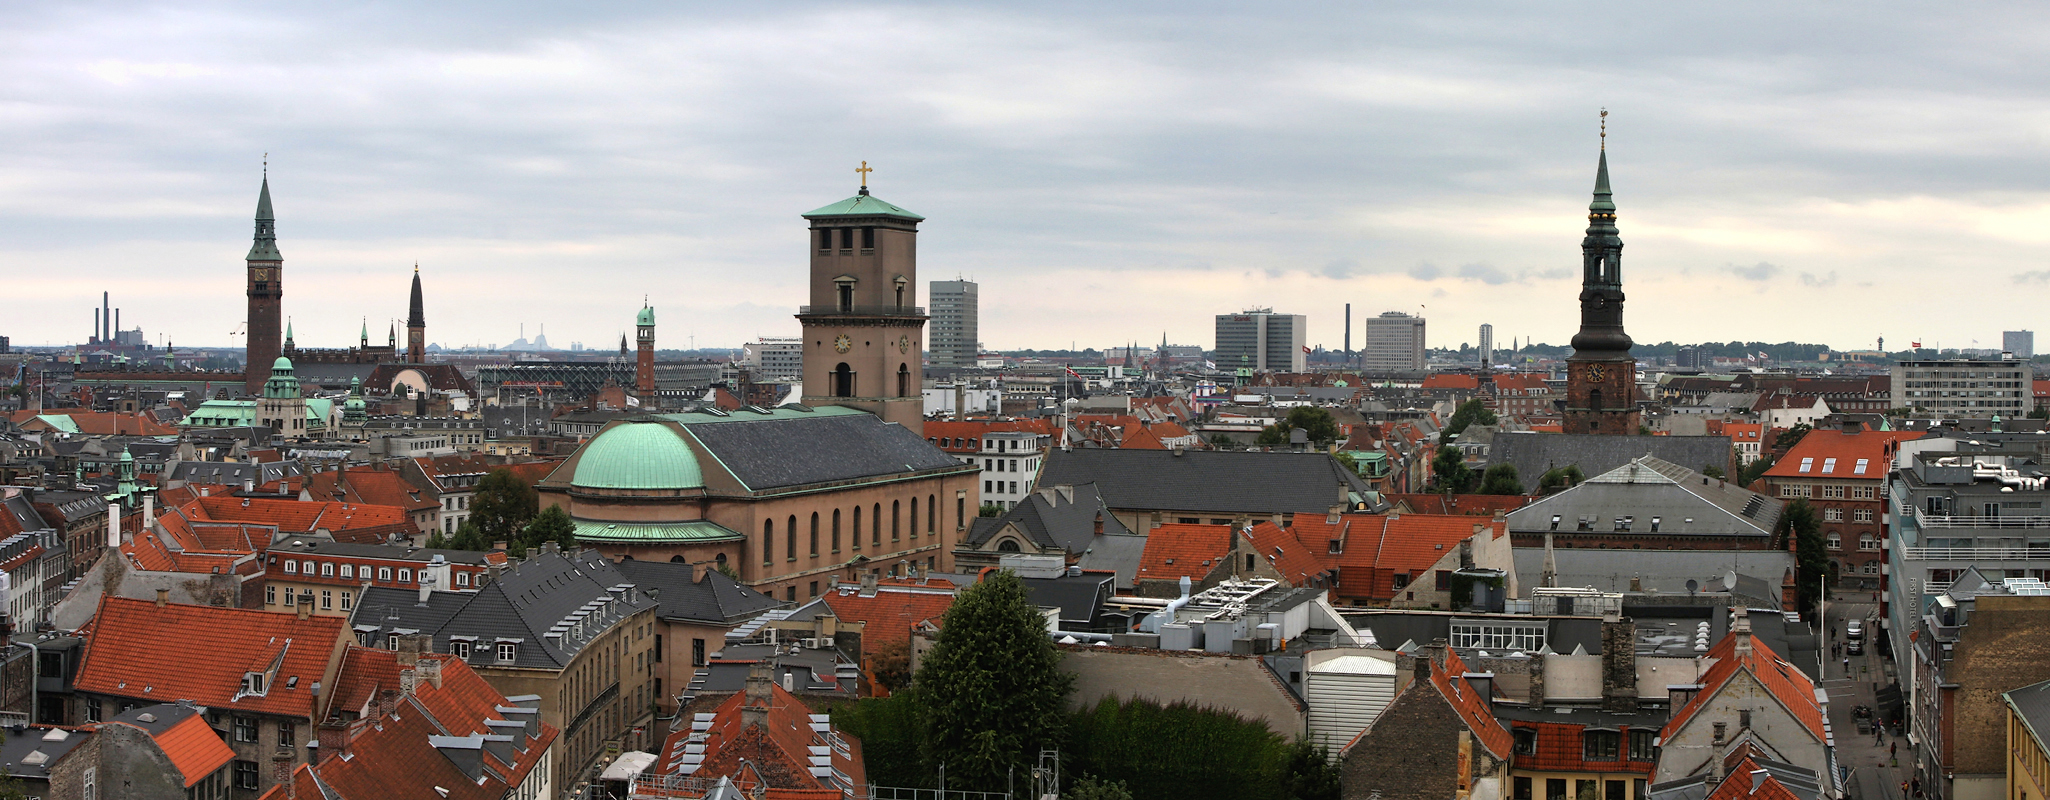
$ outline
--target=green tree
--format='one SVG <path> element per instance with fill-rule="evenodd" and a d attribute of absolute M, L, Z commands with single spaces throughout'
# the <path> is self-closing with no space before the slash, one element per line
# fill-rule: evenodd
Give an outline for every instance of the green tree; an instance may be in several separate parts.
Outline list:
<path fill-rule="evenodd" d="M 1467 401 L 1458 406 L 1445 428 L 1440 432 L 1440 443 L 1449 442 L 1471 424 L 1494 425 L 1498 421 L 1496 416 L 1481 399 L 1476 398 Z"/>
<path fill-rule="evenodd" d="M 1280 800 L 1288 761 L 1288 743 L 1257 720 L 1249 720 L 1231 711 L 1179 702 L 1163 705 L 1144 698 L 1127 700 L 1107 697 L 1074 715 L 1066 753 L 1073 754 L 1075 773 L 1124 782 L 1135 800 L 1185 800 L 1258 798 Z"/>
<path fill-rule="evenodd" d="M 575 522 L 561 506 L 551 506 L 533 517 L 523 530 L 518 540 L 527 547 L 537 547 L 543 543 L 552 541 L 566 551 L 575 547 Z"/>
<path fill-rule="evenodd" d="M 1726 475 L 1723 469 L 1715 465 L 1712 464 L 1703 466 L 1701 473 L 1707 477 L 1717 479 L 1725 479 Z"/>
<path fill-rule="evenodd" d="M 1523 488 L 1515 466 L 1506 462 L 1488 467 L 1482 474 L 1480 484 L 1475 493 L 1485 495 L 1523 495 Z"/>
<path fill-rule="evenodd" d="M 1229 450 L 1236 449 L 1240 446 L 1226 434 L 1219 433 L 1212 436 L 1209 441 L 1210 445 L 1217 449 L 1224 450 Z"/>
<path fill-rule="evenodd" d="M 1782 536 L 1790 536 L 1795 544 L 1797 605 L 1803 613 L 1811 613 L 1816 609 L 1824 587 L 1829 562 L 1818 519 L 1812 506 L 1804 499 L 1795 499 L 1786 506 L 1781 522 Z"/>
<path fill-rule="evenodd" d="M 1341 794 L 1340 771 L 1333 762 L 1327 749 L 1313 744 L 1307 740 L 1300 738 L 1288 747 L 1284 768 L 1283 795 L 1291 800 L 1338 800 Z"/>
<path fill-rule="evenodd" d="M 1781 432 L 1776 438 L 1774 444 L 1775 449 L 1783 452 L 1789 450 L 1800 442 L 1813 428 L 1806 423 L 1799 423 Z"/>
<path fill-rule="evenodd" d="M 429 535 L 426 545 L 427 549 L 451 549 L 446 537 L 438 528 Z"/>
<path fill-rule="evenodd" d="M 1432 461 L 1433 473 L 1433 484 L 1436 492 L 1448 494 L 1462 494 L 1470 492 L 1478 481 L 1477 476 L 1464 465 L 1464 459 L 1458 448 L 1449 446 L 1440 446 Z"/>
<path fill-rule="evenodd" d="M 1740 473 L 1740 485 L 1749 486 L 1763 476 L 1774 465 L 1774 460 L 1769 456 L 1762 456 L 1745 467 Z"/>
<path fill-rule="evenodd" d="M 989 518 L 1001 517 L 1005 510 L 1002 505 L 995 503 L 984 503 L 979 508 L 978 516 Z"/>
<path fill-rule="evenodd" d="M 501 468 L 493 470 L 479 480 L 470 502 L 471 513 L 469 519 L 476 522 L 485 541 L 506 541 L 515 538 L 526 524 L 538 511 L 538 499 L 534 489 L 507 469 Z"/>
<path fill-rule="evenodd" d="M 1012 572 L 1005 569 L 959 592 L 946 614 L 938 637 L 913 679 L 913 690 L 924 704 L 925 754 L 944 765 L 948 788 L 1001 791 L 1013 773 L 1028 775 L 1040 749 L 1058 744 L 1067 722 L 1062 709 L 1074 678 L 1058 669 L 1060 654 L 1046 634 L 1044 619 L 1028 599 L 1023 582 Z"/>
<path fill-rule="evenodd" d="M 1122 781 L 1100 781 L 1094 776 L 1085 776 L 1073 784 L 1062 796 L 1063 800 L 1133 800 L 1133 795 Z"/>
<path fill-rule="evenodd" d="M 834 726 L 858 738 L 861 743 L 868 780 L 880 786 L 912 788 L 933 788 L 937 785 L 934 773 L 923 757 L 922 743 L 925 739 L 924 707 L 915 692 L 901 692 L 886 698 L 869 698 L 834 706 L 830 712 Z"/>
<path fill-rule="evenodd" d="M 1316 447 L 1323 448 L 1337 441 L 1342 434 L 1336 420 L 1327 409 L 1311 406 L 1298 406 L 1290 410 L 1287 416 L 1276 424 L 1263 429 L 1256 443 L 1262 446 L 1274 447 L 1290 445 L 1290 431 L 1298 428 L 1304 430 L 1311 444 Z"/>
<path fill-rule="evenodd" d="M 2029 411 L 2026 417 L 2034 419 L 2050 420 L 2050 408 L 2038 407 Z"/>
<path fill-rule="evenodd" d="M 1560 468 L 1552 468 L 1540 476 L 1539 486 L 1540 494 L 1551 494 L 1579 484 L 1586 480 L 1585 475 L 1576 464 Z"/>

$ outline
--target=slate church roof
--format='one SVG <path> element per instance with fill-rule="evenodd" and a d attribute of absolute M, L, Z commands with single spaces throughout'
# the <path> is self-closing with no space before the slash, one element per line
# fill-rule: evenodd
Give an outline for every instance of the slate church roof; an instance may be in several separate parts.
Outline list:
<path fill-rule="evenodd" d="M 1521 432 L 1502 432 L 1495 435 L 1488 454 L 1488 466 L 1507 463 L 1514 466 L 1527 494 L 1534 494 L 1544 473 L 1551 469 L 1577 465 L 1585 475 L 1592 476 L 1612 470 L 1636 458 L 1649 455 L 1696 471 L 1710 465 L 1727 471 L 1730 467 L 1731 440 L 1724 436 L 1626 436 Z"/>
<path fill-rule="evenodd" d="M 1327 513 L 1333 505 L 1345 504 L 1349 509 L 1369 493 L 1371 488 L 1327 454 L 1196 450 L 1179 451 L 1082 448 L 1050 452 L 1037 483 L 1043 486 L 1094 484 L 1107 507 L 1124 510 L 1170 510 L 1220 514 Z"/>

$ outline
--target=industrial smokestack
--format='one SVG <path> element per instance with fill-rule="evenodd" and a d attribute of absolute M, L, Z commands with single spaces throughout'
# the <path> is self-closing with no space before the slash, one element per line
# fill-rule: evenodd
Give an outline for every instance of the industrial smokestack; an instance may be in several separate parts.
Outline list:
<path fill-rule="evenodd" d="M 94 318 L 94 322 L 93 333 L 89 343 L 96 343 L 100 339 L 102 323 L 100 317 L 100 308 L 93 308 Z"/>
<path fill-rule="evenodd" d="M 103 302 L 101 314 L 102 326 L 101 342 L 109 341 L 113 319 L 110 309 L 110 293 L 103 290 Z"/>
<path fill-rule="evenodd" d="M 1348 302 L 1345 306 L 1345 352 L 1348 357 L 1352 354 L 1351 341 L 1351 307 Z"/>
<path fill-rule="evenodd" d="M 110 332 L 109 338 L 110 342 L 120 330 L 119 320 L 120 316 L 120 309 L 114 309 L 114 319 L 115 323 L 113 328 Z"/>

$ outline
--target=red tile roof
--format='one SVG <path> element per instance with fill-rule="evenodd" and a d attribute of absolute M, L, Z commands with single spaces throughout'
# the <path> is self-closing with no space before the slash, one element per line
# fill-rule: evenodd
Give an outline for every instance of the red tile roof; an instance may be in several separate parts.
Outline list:
<path fill-rule="evenodd" d="M 405 509 L 391 506 L 325 501 L 308 501 L 222 496 L 201 497 L 179 509 L 196 521 L 238 522 L 274 526 L 282 533 L 310 533 L 316 530 L 327 530 L 340 542 L 377 543 L 393 532 L 417 532 Z"/>
<path fill-rule="evenodd" d="M 1820 742 L 1826 741 L 1822 709 L 1816 701 L 1813 682 L 1797 668 L 1785 662 L 1755 637 L 1743 636 L 1751 642 L 1749 654 L 1740 656 L 1735 649 L 1740 634 L 1733 631 L 1710 649 L 1706 657 L 1715 660 L 1700 681 L 1702 688 L 1684 707 L 1674 714 L 1661 733 L 1662 740 L 1669 741 L 1706 706 L 1717 700 L 1722 688 L 1740 672 L 1750 674 L 1798 721 Z M 1731 701 L 1755 705 L 1755 701 L 1735 699 Z"/>
<path fill-rule="evenodd" d="M 76 682 L 82 691 L 160 702 L 183 699 L 213 708 L 311 718 L 314 713 L 313 684 L 321 680 L 346 633 L 347 620 L 339 617 L 311 617 L 303 620 L 291 615 L 248 609 L 172 604 L 160 608 L 150 601 L 110 597 L 102 598 Z M 240 695 L 246 671 L 269 670 L 276 665 L 265 695 Z M 192 646 L 204 646 L 205 657 L 194 657 Z"/>
<path fill-rule="evenodd" d="M 867 783 L 859 739 L 834 732 L 846 748 L 835 747 L 833 739 L 812 729 L 809 710 L 800 699 L 773 683 L 768 685 L 766 702 L 749 697 L 746 691 L 734 693 L 715 709 L 711 727 L 703 733 L 703 761 L 688 774 L 708 780 L 729 776 L 745 790 L 767 788 L 767 797 L 806 798 L 839 797 L 841 793 L 813 794 L 833 787 L 810 774 L 810 747 L 826 746 L 833 769 L 847 778 L 850 786 L 861 787 Z M 686 771 L 682 757 L 693 732 L 686 728 L 671 733 L 659 752 L 651 773 L 667 775 Z M 767 706 L 765 725 L 749 726 L 742 709 L 747 705 Z"/>
<path fill-rule="evenodd" d="M 1326 572 L 1335 561 L 1328 553 L 1327 536 L 1314 536 L 1308 543 L 1298 538 L 1297 532 L 1267 522 L 1256 525 L 1248 532 L 1239 534 L 1248 539 L 1253 549 L 1276 569 L 1291 586 L 1300 587 L 1308 585 L 1318 576 Z"/>
<path fill-rule="evenodd" d="M 1499 759 L 1507 759 L 1513 747 L 1513 737 L 1494 715 L 1486 698 L 1480 697 L 1478 692 L 1461 677 L 1469 671 L 1456 652 L 1448 648 L 1445 652 L 1445 664 L 1434 666 L 1430 680 L 1456 711 L 1469 729 L 1473 731 L 1477 740 Z"/>
<path fill-rule="evenodd" d="M 1764 474 L 1768 477 L 1795 478 L 1820 478 L 1881 481 L 1886 476 L 1898 441 L 1919 439 L 1926 434 L 1920 431 L 1865 431 L 1855 434 L 1848 434 L 1832 429 L 1811 430 Z M 1866 471 L 1858 473 L 1855 468 L 1859 459 L 1867 459 Z M 1810 459 L 1808 472 L 1800 471 L 1804 459 Z"/>
<path fill-rule="evenodd" d="M 1508 395 L 1526 395 L 1546 392 L 1549 388 L 1542 375 L 1520 373 L 1518 374 L 1497 374 L 1492 377 L 1497 393 Z"/>
<path fill-rule="evenodd" d="M 492 733 L 484 721 L 507 719 L 495 709 L 509 702 L 463 661 L 445 655 L 423 654 L 420 658 L 441 664 L 441 684 L 418 680 L 412 696 L 400 698 L 400 711 L 389 715 L 373 714 L 351 723 L 345 735 L 347 757 L 325 752 L 325 761 L 295 777 L 300 797 L 336 797 L 342 800 L 367 800 L 391 797 L 421 797 L 433 800 L 497 800 L 519 785 L 538 764 L 557 735 L 557 728 L 543 723 L 539 735 L 520 749 L 515 738 L 512 763 L 502 761 L 485 747 L 483 780 L 472 779 L 429 742 L 429 736 L 467 736 Z M 399 662 L 397 652 L 349 646 L 337 684 L 343 687 L 382 683 L 383 690 L 398 691 Z M 332 794 L 306 793 L 314 773 Z M 284 797 L 281 786 L 264 798 Z"/>
<path fill-rule="evenodd" d="M 1170 580 L 1186 576 L 1197 582 L 1212 571 L 1229 553 L 1235 533 L 1230 525 L 1178 524 L 1165 524 L 1148 531 L 1140 565 L 1135 577 L 1139 580 Z"/>
<path fill-rule="evenodd" d="M 1353 601 L 1383 602 L 1395 598 L 1394 576 L 1407 574 L 1409 582 L 1423 581 L 1425 572 L 1448 554 L 1456 553 L 1459 542 L 1476 535 L 1476 527 L 1483 528 L 1479 533 L 1496 538 L 1506 535 L 1506 523 L 1478 516 L 1417 514 L 1359 515 L 1342 515 L 1338 526 L 1329 526 L 1322 520 L 1303 521 L 1299 517 L 1295 527 L 1307 529 L 1297 535 L 1308 540 L 1308 526 L 1339 527 L 1344 539 L 1343 551 L 1335 557 L 1341 573 L 1334 594 Z"/>
<path fill-rule="evenodd" d="M 1656 764 L 1649 761 L 1629 761 L 1628 735 L 1633 726 L 1619 726 L 1623 741 L 1618 749 L 1619 759 L 1604 761 L 1587 761 L 1583 738 L 1587 726 L 1583 724 L 1539 721 L 1516 723 L 1513 728 L 1531 730 L 1535 738 L 1535 752 L 1514 756 L 1515 769 L 1563 772 L 1634 772 L 1649 775 Z M 1656 732 L 1656 725 L 1642 725 L 1635 727 Z"/>
<path fill-rule="evenodd" d="M 179 434 L 176 428 L 163 425 L 145 413 L 128 413 L 59 409 L 45 411 L 40 414 L 33 410 L 14 411 L 9 414 L 9 420 L 17 425 L 25 425 L 38 416 L 68 416 L 83 435 L 115 435 L 170 436 Z"/>
<path fill-rule="evenodd" d="M 1477 376 L 1462 374 L 1441 374 L 1428 375 L 1419 387 L 1423 390 L 1463 390 L 1472 391 L 1479 389 L 1479 380 Z"/>
<path fill-rule="evenodd" d="M 154 736 L 154 740 L 183 778 L 185 788 L 190 788 L 234 759 L 234 752 L 211 727 L 202 715 L 196 713 Z"/>
<path fill-rule="evenodd" d="M 304 492 L 307 500 L 336 501 L 397 507 L 410 512 L 438 509 L 441 505 L 432 498 L 424 497 L 422 491 L 406 481 L 402 473 L 389 469 L 359 468 L 343 471 L 319 472 L 306 476 Z"/>
<path fill-rule="evenodd" d="M 1747 756 L 1726 771 L 1726 778 L 1707 796 L 1706 800 L 1798 800 L 1798 796 L 1775 777 L 1760 768 L 1751 757 Z"/>
<path fill-rule="evenodd" d="M 843 584 L 823 596 L 823 601 L 841 621 L 856 621 L 864 623 L 863 646 L 865 653 L 879 652 L 886 645 L 908 645 L 913 630 L 927 621 L 939 622 L 955 598 L 951 583 L 920 587 L 880 583 L 872 596 L 862 596 L 857 585 Z"/>

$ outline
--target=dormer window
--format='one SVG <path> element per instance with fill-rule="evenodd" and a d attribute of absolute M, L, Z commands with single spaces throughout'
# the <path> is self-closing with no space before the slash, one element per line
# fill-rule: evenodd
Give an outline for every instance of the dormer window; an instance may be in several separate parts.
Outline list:
<path fill-rule="evenodd" d="M 267 689 L 266 674 L 261 672 L 249 672 L 244 675 L 241 688 L 241 693 L 247 695 L 264 695 Z"/>
<path fill-rule="evenodd" d="M 292 560 L 287 560 L 283 562 L 283 571 L 287 574 L 296 574 L 297 570 L 297 562 Z"/>
<path fill-rule="evenodd" d="M 516 654 L 516 644 L 509 642 L 499 642 L 496 647 L 496 652 L 497 660 L 502 663 L 509 663 L 515 660 Z"/>

